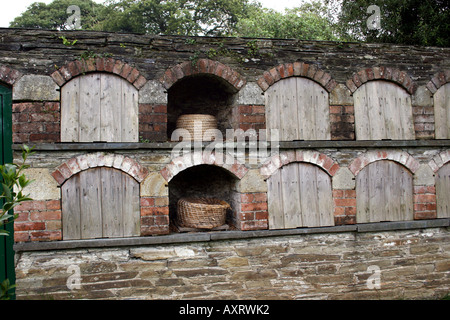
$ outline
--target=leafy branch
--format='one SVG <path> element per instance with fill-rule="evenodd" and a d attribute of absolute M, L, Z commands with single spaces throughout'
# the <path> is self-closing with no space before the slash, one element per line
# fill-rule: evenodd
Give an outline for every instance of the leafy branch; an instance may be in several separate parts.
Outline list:
<path fill-rule="evenodd" d="M 23 171 L 24 170 L 30 167 L 26 162 L 29 155 L 33 154 L 32 150 L 26 144 L 22 148 L 22 164 L 18 165 L 13 163 L 12 164 L 8 163 L 0 166 L 1 182 L 2 192 L 0 196 L 0 199 L 3 199 L 3 205 L 0 213 L 0 236 L 4 236 L 10 233 L 2 228 L 2 226 L 15 220 L 19 216 L 16 214 L 11 214 L 8 212 L 18 205 L 23 202 L 32 200 L 28 195 L 23 195 L 23 189 L 29 185 L 32 181 L 27 179 Z"/>

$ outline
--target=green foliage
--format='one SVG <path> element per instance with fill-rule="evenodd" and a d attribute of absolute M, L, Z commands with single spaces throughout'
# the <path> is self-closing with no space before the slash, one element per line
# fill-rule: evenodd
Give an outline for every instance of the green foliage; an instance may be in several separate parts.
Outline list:
<path fill-rule="evenodd" d="M 254 8 L 251 12 L 249 16 L 240 20 L 237 25 L 235 34 L 238 36 L 253 37 L 276 38 L 296 38 L 308 40 L 338 40 L 333 31 L 333 27 L 327 15 L 327 8 L 319 1 L 314 1 L 311 3 L 305 3 L 299 7 L 290 9 L 286 9 L 284 14 L 271 9 L 261 8 Z"/>
<path fill-rule="evenodd" d="M 11 285 L 9 279 L 5 279 L 1 284 L 0 282 L 0 300 L 9 300 L 11 299 L 11 295 L 10 291 L 14 289 L 16 287 L 15 285 Z"/>
<path fill-rule="evenodd" d="M 106 8 L 102 14 L 108 18 L 95 27 L 100 30 L 158 34 L 187 35 L 220 36 L 224 36 L 231 35 L 238 20 L 252 7 L 258 5 L 246 0 L 169 0 L 165 1 L 153 0 L 109 0 L 106 4 Z"/>
<path fill-rule="evenodd" d="M 1 182 L 2 192 L 0 198 L 3 199 L 3 205 L 0 214 L 0 227 L 7 223 L 12 222 L 18 216 L 7 213 L 19 204 L 26 201 L 32 200 L 28 195 L 23 195 L 23 189 L 31 183 L 22 172 L 29 167 L 26 163 L 28 156 L 32 154 L 31 149 L 24 144 L 22 152 L 22 164 L 19 165 L 15 164 L 8 164 L 0 165 Z M 0 229 L 0 236 L 8 235 L 7 230 Z"/>
<path fill-rule="evenodd" d="M 79 7 L 81 11 L 81 23 L 82 29 L 93 29 L 102 17 L 101 13 L 104 6 L 91 0 L 55 0 L 49 4 L 47 4 L 40 2 L 33 2 L 21 16 L 15 18 L 13 22 L 9 23 L 11 28 L 29 28 L 40 29 L 63 30 L 69 29 L 69 27 L 66 23 L 70 15 L 67 12 L 67 8 L 72 5 L 75 5 Z"/>
<path fill-rule="evenodd" d="M 71 41 L 66 38 L 67 37 L 61 36 L 58 38 L 62 40 L 64 45 L 69 46 L 74 46 L 78 41 L 79 40 L 75 40 Z"/>
<path fill-rule="evenodd" d="M 429 0 L 427 1 L 417 0 L 326 0 L 326 3 L 336 8 L 342 5 L 340 12 L 335 11 L 338 19 L 336 25 L 339 29 L 339 34 L 344 38 L 349 40 L 416 45 L 433 46 L 441 46 L 446 47 L 450 46 L 450 6 L 448 0 Z M 381 29 L 370 30 L 367 26 L 367 20 L 373 13 L 367 13 L 367 9 L 371 4 L 380 7 Z"/>

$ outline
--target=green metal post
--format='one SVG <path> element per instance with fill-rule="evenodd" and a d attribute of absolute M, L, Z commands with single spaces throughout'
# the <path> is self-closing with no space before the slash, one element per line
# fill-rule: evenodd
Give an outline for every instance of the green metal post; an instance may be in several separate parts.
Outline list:
<path fill-rule="evenodd" d="M 12 163 L 13 159 L 12 148 L 12 91 L 10 88 L 0 85 L 0 164 Z M 15 285 L 15 275 L 14 252 L 13 248 L 14 240 L 14 230 L 13 223 L 10 223 L 2 227 L 10 232 L 8 236 L 0 236 L 0 282 L 2 282 L 6 279 L 9 279 L 11 285 Z M 15 300 L 15 289 L 12 292 L 11 298 Z"/>

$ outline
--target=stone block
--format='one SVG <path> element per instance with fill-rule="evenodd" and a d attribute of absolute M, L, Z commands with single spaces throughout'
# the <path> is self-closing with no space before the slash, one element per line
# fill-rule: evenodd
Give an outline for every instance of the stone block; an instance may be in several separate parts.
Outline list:
<path fill-rule="evenodd" d="M 416 172 L 415 171 L 414 178 L 414 185 L 421 186 L 425 186 L 434 185 L 435 183 L 434 173 L 430 166 L 427 164 L 421 164 Z"/>
<path fill-rule="evenodd" d="M 351 190 L 355 188 L 355 178 L 352 172 L 346 167 L 341 167 L 334 176 L 332 180 L 332 183 L 333 189 L 342 189 Z"/>
<path fill-rule="evenodd" d="M 433 107 L 433 99 L 432 94 L 429 89 L 425 86 L 419 86 L 416 91 L 414 95 L 412 95 L 412 105 L 414 106 L 429 107 Z"/>
<path fill-rule="evenodd" d="M 150 172 L 145 180 L 141 183 L 141 197 L 164 197 L 168 196 L 168 189 L 167 182 L 159 172 Z"/>
<path fill-rule="evenodd" d="M 54 200 L 62 198 L 59 190 L 57 181 L 50 175 L 49 169 L 41 168 L 30 168 L 23 171 L 28 179 L 33 181 L 23 190 L 24 194 L 29 194 L 33 200 Z"/>
<path fill-rule="evenodd" d="M 247 173 L 242 179 L 240 182 L 238 187 L 240 192 L 245 193 L 263 192 L 267 192 L 267 185 L 265 181 L 264 182 L 264 177 L 260 175 L 260 170 L 256 169 L 252 169 L 247 172 Z"/>
<path fill-rule="evenodd" d="M 25 75 L 20 78 L 14 86 L 13 91 L 13 100 L 42 101 L 60 101 L 60 92 L 58 91 L 59 87 L 55 82 L 50 76 L 36 75 Z"/>
<path fill-rule="evenodd" d="M 167 104 L 168 100 L 167 99 L 167 94 L 165 89 L 159 81 L 150 80 L 140 89 L 139 94 L 139 104 Z"/>
<path fill-rule="evenodd" d="M 265 103 L 263 92 L 259 86 L 255 83 L 253 82 L 249 82 L 238 92 L 235 104 L 240 105 L 264 105 Z"/>
<path fill-rule="evenodd" d="M 346 105 L 344 106 L 352 105 L 354 104 L 353 99 L 353 98 L 350 91 L 346 86 L 342 84 L 338 84 L 330 93 L 330 105 Z"/>

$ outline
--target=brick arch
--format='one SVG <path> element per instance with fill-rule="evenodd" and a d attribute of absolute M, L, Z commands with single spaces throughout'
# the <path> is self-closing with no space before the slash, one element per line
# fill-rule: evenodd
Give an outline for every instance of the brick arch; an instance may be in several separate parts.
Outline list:
<path fill-rule="evenodd" d="M 291 77 L 302 77 L 307 78 L 316 82 L 324 88 L 328 92 L 330 92 L 336 87 L 337 83 L 331 76 L 330 74 L 322 70 L 316 66 L 312 65 L 302 62 L 296 62 L 292 63 L 281 64 L 263 73 L 263 76 L 260 77 L 257 82 L 260 88 L 265 91 L 271 86 L 275 83 L 283 79 Z"/>
<path fill-rule="evenodd" d="M 382 66 L 380 67 L 374 67 L 370 68 L 362 69 L 357 72 L 353 74 L 351 78 L 347 80 L 346 85 L 352 94 L 361 86 L 365 83 L 369 81 L 378 80 L 384 80 L 396 83 L 405 89 L 408 93 L 413 94 L 417 88 L 417 85 L 407 73 L 396 68 L 391 68 Z"/>
<path fill-rule="evenodd" d="M 450 150 L 446 150 L 436 155 L 430 160 L 428 164 L 435 173 L 442 167 L 447 163 L 450 162 Z"/>
<path fill-rule="evenodd" d="M 1 82 L 8 85 L 13 86 L 16 82 L 22 75 L 20 72 L 14 69 L 2 64 L 0 64 L 0 82 Z"/>
<path fill-rule="evenodd" d="M 102 72 L 111 73 L 121 77 L 127 81 L 139 90 L 144 86 L 147 80 L 140 72 L 138 69 L 120 60 L 109 58 L 92 58 L 85 60 L 86 59 L 72 61 L 51 74 L 51 76 L 56 83 L 61 87 L 73 78 L 80 75 L 93 72 Z"/>
<path fill-rule="evenodd" d="M 190 61 L 181 63 L 167 70 L 160 79 L 160 81 L 166 90 L 170 89 L 177 81 L 189 76 L 201 74 L 208 74 L 216 76 L 224 80 L 232 86 L 238 92 L 246 83 L 245 78 L 236 71 L 220 62 L 208 59 L 200 59 L 195 63 Z"/>
<path fill-rule="evenodd" d="M 180 172 L 191 167 L 199 165 L 214 165 L 222 168 L 234 175 L 239 180 L 243 178 L 248 171 L 246 167 L 230 155 L 218 152 L 206 152 L 196 151 L 198 152 L 189 153 L 185 155 L 175 158 L 160 171 L 161 174 L 167 182 L 168 182 Z"/>
<path fill-rule="evenodd" d="M 277 171 L 281 167 L 290 163 L 297 162 L 301 162 L 310 163 L 316 165 L 325 171 L 330 177 L 334 176 L 339 169 L 339 165 L 333 159 L 322 153 L 315 151 L 304 151 L 299 150 L 295 151 L 284 151 L 277 155 L 272 156 L 260 169 L 260 173 L 263 178 L 267 179 Z"/>
<path fill-rule="evenodd" d="M 433 94 L 436 93 L 439 88 L 444 85 L 448 83 L 450 83 L 450 69 L 448 70 L 440 71 L 433 76 L 431 80 L 427 83 L 427 87 Z"/>
<path fill-rule="evenodd" d="M 77 173 L 91 168 L 102 167 L 111 167 L 117 169 L 126 173 L 135 179 L 139 183 L 143 181 L 148 174 L 148 170 L 132 159 L 119 154 L 106 154 L 99 152 L 97 153 L 85 154 L 70 159 L 59 166 L 52 174 L 53 177 L 60 186 L 67 180 Z"/>
<path fill-rule="evenodd" d="M 380 151 L 373 151 L 367 152 L 362 154 L 352 161 L 348 168 L 356 176 L 367 165 L 376 161 L 383 160 L 389 160 L 394 161 L 399 163 L 408 169 L 411 173 L 415 173 L 419 167 L 420 163 L 416 160 L 409 154 L 407 152 L 401 151 L 382 150 Z"/>

